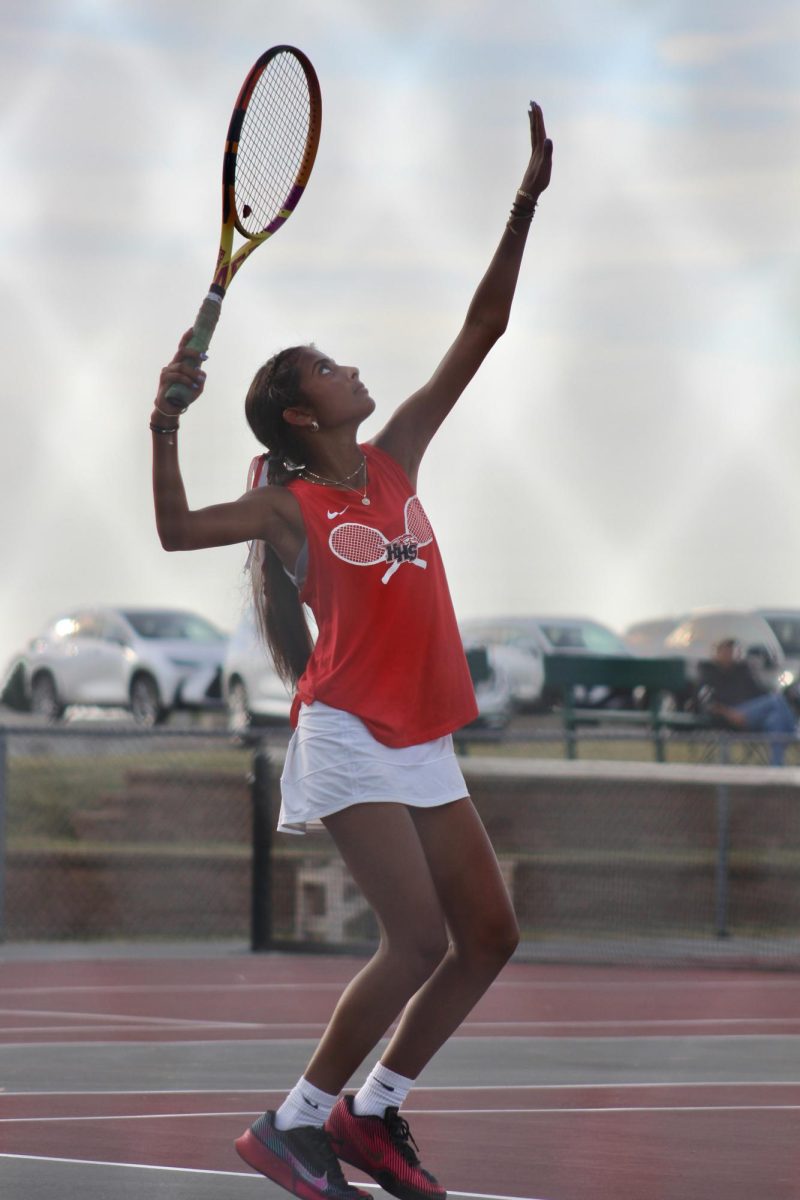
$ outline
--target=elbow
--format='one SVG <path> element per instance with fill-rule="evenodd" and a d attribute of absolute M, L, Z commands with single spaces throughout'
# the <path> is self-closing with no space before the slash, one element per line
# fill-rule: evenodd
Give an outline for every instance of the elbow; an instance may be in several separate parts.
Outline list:
<path fill-rule="evenodd" d="M 187 539 L 180 530 L 159 528 L 158 533 L 162 549 L 168 552 L 173 552 L 188 549 Z"/>
<path fill-rule="evenodd" d="M 496 316 L 473 319 L 470 323 L 475 331 L 480 335 L 485 344 L 487 350 L 493 346 L 507 330 L 508 324 L 508 316 L 494 315 Z"/>

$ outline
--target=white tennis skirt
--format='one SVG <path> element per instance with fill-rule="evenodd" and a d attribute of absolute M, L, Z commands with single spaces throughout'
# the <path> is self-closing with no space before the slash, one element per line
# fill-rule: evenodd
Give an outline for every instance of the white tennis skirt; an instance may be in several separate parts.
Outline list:
<path fill-rule="evenodd" d="M 288 833 L 305 834 L 306 825 L 355 804 L 381 802 L 393 802 L 416 807 L 433 807 L 465 797 L 468 791 L 455 755 L 451 734 L 420 744 L 402 748 L 388 747 L 376 741 L 359 717 L 316 701 L 309 705 L 301 705 L 297 727 L 289 743 L 281 780 L 281 806 L 277 830 Z"/>

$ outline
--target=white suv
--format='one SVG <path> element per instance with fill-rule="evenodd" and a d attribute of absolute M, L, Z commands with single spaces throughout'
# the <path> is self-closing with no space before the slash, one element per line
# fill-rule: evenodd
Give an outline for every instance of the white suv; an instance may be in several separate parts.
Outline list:
<path fill-rule="evenodd" d="M 70 706 L 128 708 L 138 723 L 149 727 L 163 721 L 173 708 L 214 708 L 221 704 L 220 675 L 227 639 L 213 624 L 195 613 L 166 609 L 94 608 L 75 610 L 56 618 L 41 635 L 33 639 L 21 657 L 25 691 L 31 711 L 53 722 Z"/>
<path fill-rule="evenodd" d="M 227 705 L 229 729 L 236 734 L 244 734 L 252 726 L 266 719 L 288 720 L 293 696 L 277 674 L 268 651 L 258 634 L 252 608 L 247 609 L 229 641 L 223 669 L 223 695 Z"/>

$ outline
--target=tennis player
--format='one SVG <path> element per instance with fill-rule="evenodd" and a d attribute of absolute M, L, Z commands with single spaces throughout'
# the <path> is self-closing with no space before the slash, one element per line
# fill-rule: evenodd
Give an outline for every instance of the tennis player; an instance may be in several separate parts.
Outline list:
<path fill-rule="evenodd" d="M 483 995 L 518 944 L 517 924 L 492 847 L 470 799 L 453 750 L 451 734 L 477 716 L 474 694 L 436 541 L 416 492 L 417 471 L 429 442 L 507 325 L 528 232 L 538 198 L 550 181 L 552 152 L 539 105 L 530 104 L 531 155 L 498 248 L 474 296 L 461 330 L 430 380 L 405 401 L 371 441 L 359 444 L 356 431 L 376 406 L 355 367 L 340 365 L 311 345 L 282 350 L 257 371 L 246 398 L 246 419 L 267 451 L 253 463 L 249 490 L 238 501 L 190 510 L 177 461 L 178 412 L 165 396 L 172 382 L 183 381 L 201 394 L 206 375 L 184 336 L 172 362 L 162 371 L 152 418 L 156 522 L 165 550 L 187 550 L 241 542 L 252 542 L 257 611 L 277 668 L 297 686 L 291 717 L 294 727 L 285 762 L 279 829 L 303 834 L 307 822 L 321 819 L 375 914 L 381 932 L 378 951 L 346 988 L 304 1074 L 277 1110 L 264 1113 L 235 1143 L 246 1163 L 304 1200 L 354 1200 L 369 1194 L 346 1183 L 339 1160 L 358 1167 L 400 1200 L 443 1200 L 446 1191 L 422 1165 L 401 1107 L 418 1075 Z M 356 1095 L 341 1095 L 349 1079 L 399 1017 L 387 1047 Z M 319 633 L 313 648 L 302 605 L 312 610 Z"/>

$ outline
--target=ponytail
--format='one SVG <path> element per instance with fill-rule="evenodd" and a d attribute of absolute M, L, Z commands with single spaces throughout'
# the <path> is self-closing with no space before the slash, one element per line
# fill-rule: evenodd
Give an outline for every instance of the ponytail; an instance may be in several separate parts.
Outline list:
<path fill-rule="evenodd" d="M 293 687 L 305 670 L 313 645 L 312 638 L 298 591 L 272 547 L 262 541 L 253 544 L 248 561 L 250 571 L 257 628 L 267 646 L 279 676 L 287 686 Z M 292 429 L 283 418 L 283 410 L 299 400 L 299 360 L 303 347 L 294 347 L 278 353 L 258 370 L 250 386 L 245 403 L 246 418 L 256 437 L 269 450 L 268 454 L 259 456 L 252 464 L 248 486 L 257 487 L 266 484 L 284 486 L 295 477 L 298 469 L 293 460 L 303 457 L 301 448 L 293 443 Z"/>

